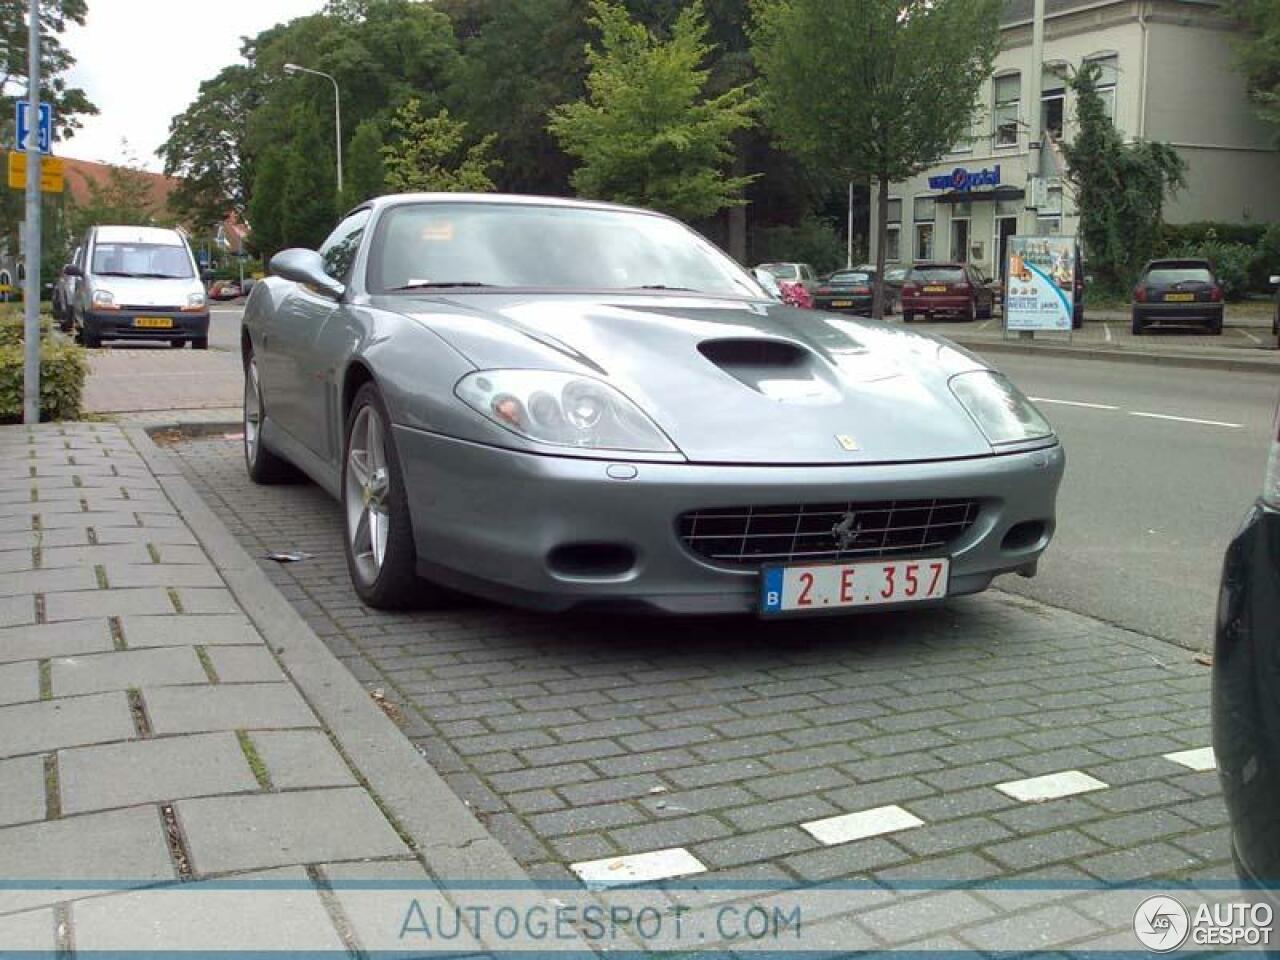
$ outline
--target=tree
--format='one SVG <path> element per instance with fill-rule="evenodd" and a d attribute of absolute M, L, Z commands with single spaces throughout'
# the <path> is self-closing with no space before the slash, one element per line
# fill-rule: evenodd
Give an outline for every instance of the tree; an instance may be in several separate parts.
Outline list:
<path fill-rule="evenodd" d="M 415 98 L 408 101 L 392 118 L 391 127 L 394 139 L 382 148 L 387 187 L 396 192 L 432 191 L 456 192 L 461 191 L 487 192 L 495 189 L 488 172 L 496 163 L 488 155 L 495 138 L 492 134 L 469 146 L 464 147 L 467 123 L 452 118 L 447 109 L 442 109 L 432 117 L 423 115 L 420 102 Z"/>
<path fill-rule="evenodd" d="M 1249 93 L 1261 117 L 1280 127 L 1280 0 L 1231 0 L 1227 8 L 1236 18 L 1242 28 L 1237 34 L 1240 66 L 1247 78 Z"/>
<path fill-rule="evenodd" d="M 130 149 L 126 140 L 121 140 L 120 158 L 108 168 L 102 180 L 84 175 L 88 199 L 82 205 L 69 200 L 69 217 L 72 236 L 79 236 L 90 226 L 98 224 L 137 225 L 150 225 L 169 218 L 167 212 L 156 201 L 154 175 L 145 170 L 136 156 Z"/>
<path fill-rule="evenodd" d="M 497 134 L 492 151 L 501 164 L 494 177 L 500 190 L 559 195 L 566 193 L 574 164 L 547 130 L 547 116 L 554 106 L 582 96 L 586 71 L 585 47 L 589 37 L 585 0 L 452 0 L 438 5 L 450 13 L 463 44 L 463 55 L 447 95 L 448 103 L 481 134 Z"/>
<path fill-rule="evenodd" d="M 168 141 L 156 152 L 163 158 L 165 174 L 180 179 L 170 202 L 185 220 L 203 226 L 221 222 L 230 211 L 245 217 L 253 179 L 252 161 L 245 141 L 247 117 L 261 101 L 263 83 L 251 66 L 236 64 L 224 69 L 212 79 L 201 83 L 196 100 L 182 113 L 171 120 Z"/>
<path fill-rule="evenodd" d="M 283 147 L 272 147 L 263 155 L 258 163 L 248 210 L 249 219 L 252 229 L 249 238 L 249 242 L 258 255 L 266 260 L 286 246 L 281 199 L 284 192 L 287 175 L 288 150 Z"/>
<path fill-rule="evenodd" d="M 336 165 L 333 153 L 322 133 L 322 125 L 314 115 L 299 111 L 295 116 L 293 127 L 294 135 L 284 163 L 284 182 L 280 196 L 280 221 L 283 234 L 283 245 L 289 247 L 318 248 L 334 226 L 336 215 Z"/>
<path fill-rule="evenodd" d="M 683 219 L 703 218 L 744 202 L 741 193 L 753 177 L 728 175 L 725 171 L 733 159 L 733 134 L 752 126 L 756 100 L 745 85 L 734 86 L 715 96 L 705 94 L 709 73 L 702 65 L 712 53 L 701 8 L 696 2 L 678 14 L 668 40 L 659 40 L 647 27 L 632 20 L 624 8 L 607 0 L 593 0 L 592 24 L 601 32 L 600 46 L 588 48 L 587 98 L 555 108 L 549 128 L 567 152 L 582 161 L 571 180 L 579 194 L 658 209 Z"/>
<path fill-rule="evenodd" d="M 1000 41 L 999 18 L 1002 0 L 755 0 L 754 55 L 762 77 L 762 93 L 766 117 L 785 148 L 817 167 L 826 169 L 847 182 L 877 183 L 877 279 L 872 316 L 882 317 L 889 184 L 917 174 L 946 154 L 972 125 L 980 85 L 990 74 Z"/>
<path fill-rule="evenodd" d="M 383 157 L 384 141 L 379 124 L 372 120 L 364 120 L 358 125 L 346 152 L 345 189 L 342 206 L 348 209 L 385 191 L 386 187 L 385 167 Z"/>
<path fill-rule="evenodd" d="M 41 41 L 41 98 L 53 106 L 56 125 L 55 136 L 66 139 L 81 127 L 80 117 L 99 112 L 81 88 L 67 85 L 66 75 L 76 61 L 63 45 L 61 39 L 69 24 L 83 25 L 87 14 L 87 0 L 40 0 Z M 9 95 L 10 84 L 20 84 L 24 93 L 28 75 L 28 0 L 0 0 L 0 126 L 5 142 L 12 142 L 14 97 Z"/>
<path fill-rule="evenodd" d="M 1072 142 L 1063 144 L 1063 154 L 1069 166 L 1065 176 L 1074 189 L 1080 217 L 1080 231 L 1092 273 L 1101 284 L 1115 292 L 1127 289 L 1145 262 L 1151 258 L 1159 239 L 1164 198 L 1184 185 L 1185 164 L 1171 145 L 1143 140 L 1128 143 L 1115 128 L 1096 89 L 1100 68 L 1095 64 L 1087 64 L 1067 78 L 1076 98 L 1078 131 Z"/>

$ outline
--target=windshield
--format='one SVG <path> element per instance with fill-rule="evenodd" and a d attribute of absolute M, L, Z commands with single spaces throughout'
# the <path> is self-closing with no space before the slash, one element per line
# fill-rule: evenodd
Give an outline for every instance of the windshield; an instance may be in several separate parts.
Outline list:
<path fill-rule="evenodd" d="M 99 275 L 106 275 L 182 279 L 194 276 L 189 256 L 184 246 L 141 243 L 100 243 L 95 245 L 91 273 Z"/>
<path fill-rule="evenodd" d="M 1204 268 L 1188 267 L 1184 268 L 1161 268 L 1153 269 L 1148 273 L 1147 282 L 1153 285 L 1171 285 L 1183 282 L 1198 282 L 1207 284 L 1212 283 L 1212 276 L 1209 270 Z"/>
<path fill-rule="evenodd" d="M 709 243 L 676 221 L 644 213 L 560 206 L 495 203 L 444 203 L 405 204 L 390 208 L 380 220 L 371 250 L 368 277 L 370 292 L 383 293 L 437 286 L 611 290 L 676 289 L 723 295 L 761 297 L 761 291 L 735 263 Z"/>
<path fill-rule="evenodd" d="M 865 272 L 849 271 L 842 271 L 832 274 L 829 282 L 835 284 L 867 284 L 871 282 L 871 278 L 869 274 Z"/>
<path fill-rule="evenodd" d="M 912 273 L 912 279 L 917 282 L 932 283 L 957 283 L 965 280 L 963 269 L 946 267 L 928 267 L 915 269 Z"/>
<path fill-rule="evenodd" d="M 762 269 L 766 270 L 772 274 L 777 278 L 783 280 L 791 280 L 798 279 L 799 273 L 797 266 L 793 264 L 763 264 Z"/>

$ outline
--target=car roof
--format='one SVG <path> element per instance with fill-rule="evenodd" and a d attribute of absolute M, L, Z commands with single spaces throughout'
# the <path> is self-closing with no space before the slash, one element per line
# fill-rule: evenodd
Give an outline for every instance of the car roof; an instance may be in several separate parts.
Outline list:
<path fill-rule="evenodd" d="M 94 227 L 95 241 L 101 243 L 139 243 L 172 246 L 184 246 L 184 237 L 177 229 L 142 226 L 103 225 Z"/>
<path fill-rule="evenodd" d="M 468 203 L 555 207 L 623 211 L 672 219 L 665 214 L 642 208 L 599 201 L 536 195 L 489 193 L 446 192 L 423 192 L 382 195 L 352 209 L 351 213 L 366 206 L 376 209 L 423 203 Z"/>

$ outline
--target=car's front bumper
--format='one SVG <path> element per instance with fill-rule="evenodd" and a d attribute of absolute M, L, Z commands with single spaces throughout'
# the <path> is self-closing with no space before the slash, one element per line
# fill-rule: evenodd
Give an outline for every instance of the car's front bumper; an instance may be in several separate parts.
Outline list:
<path fill-rule="evenodd" d="M 1212 680 L 1213 744 L 1225 801 L 1231 820 L 1234 848 L 1246 878 L 1280 890 L 1280 512 L 1258 503 L 1226 551 L 1218 609 Z"/>
<path fill-rule="evenodd" d="M 758 570 L 719 566 L 690 552 L 678 538 L 677 517 L 688 511 L 740 506 L 972 497 L 982 502 L 976 522 L 951 547 L 950 595 L 982 591 L 998 573 L 1030 572 L 1054 533 L 1056 495 L 1066 460 L 1060 445 L 1009 455 L 921 464 L 846 466 L 725 466 L 607 461 L 533 455 L 459 441 L 399 426 L 395 434 L 408 492 L 421 574 L 438 582 L 500 601 L 549 610 L 581 607 L 650 610 L 673 613 L 746 613 L 757 609 L 761 578 Z M 553 566 L 551 551 L 568 544 L 612 544 L 630 550 L 636 559 L 629 569 L 607 575 L 571 575 Z M 1042 522 L 1044 532 L 1033 542 L 1017 547 L 1001 545 L 1010 528 L 1022 522 Z M 614 479 L 635 470 L 633 479 Z"/>
<path fill-rule="evenodd" d="M 86 335 L 100 339 L 189 340 L 208 336 L 210 313 L 206 310 L 198 312 L 167 309 L 143 310 L 122 310 L 109 311 L 88 311 L 83 316 L 83 324 Z M 154 327 L 138 326 L 136 322 L 143 318 L 168 319 L 171 327 Z"/>

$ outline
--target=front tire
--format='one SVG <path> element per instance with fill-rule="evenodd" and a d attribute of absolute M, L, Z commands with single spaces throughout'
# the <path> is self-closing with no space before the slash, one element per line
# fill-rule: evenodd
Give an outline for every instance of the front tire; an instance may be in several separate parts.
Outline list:
<path fill-rule="evenodd" d="M 254 483 L 265 485 L 284 483 L 296 479 L 297 473 L 294 467 L 287 461 L 275 454 L 262 443 L 261 428 L 264 417 L 264 407 L 260 381 L 254 356 L 250 353 L 245 362 L 245 386 L 243 412 L 244 454 L 248 476 Z"/>
<path fill-rule="evenodd" d="M 397 609 L 438 601 L 442 591 L 420 580 L 416 574 L 416 550 L 401 468 L 391 431 L 390 418 L 376 386 L 367 382 L 357 393 L 347 419 L 341 488 L 345 531 L 344 546 L 350 578 L 360 599 L 372 608 Z"/>

